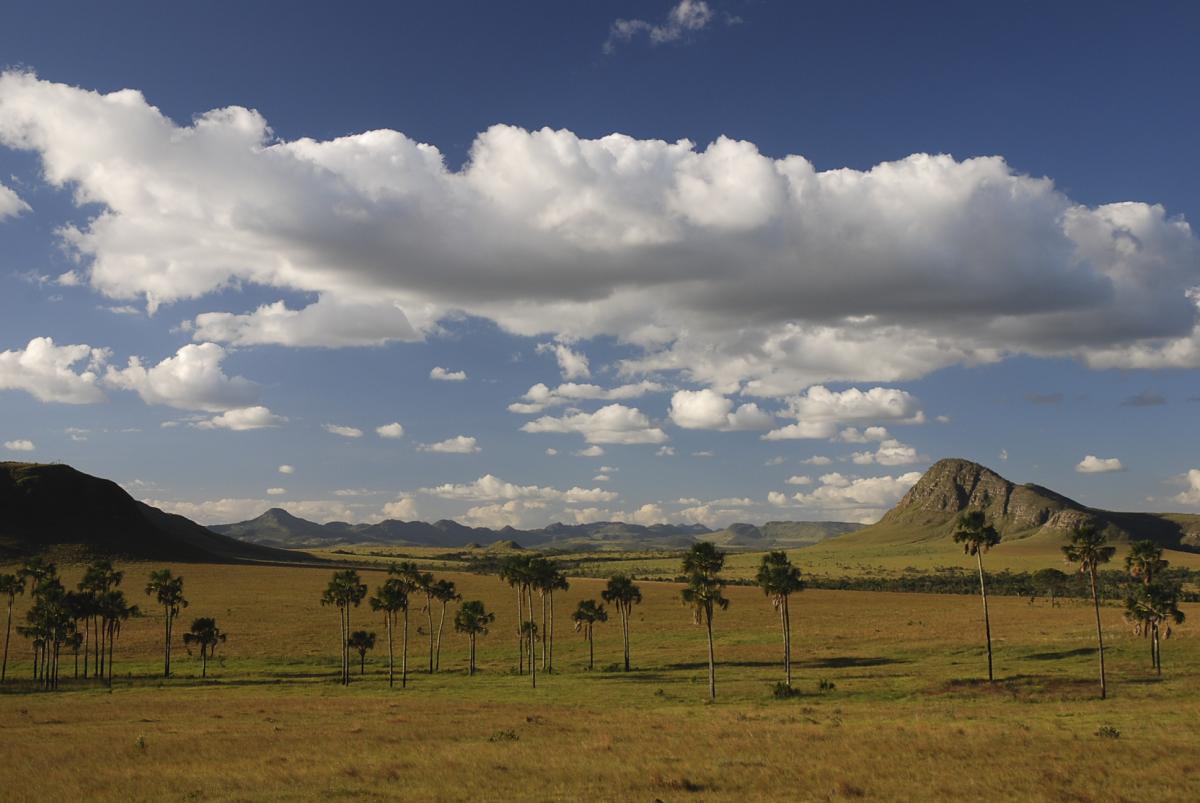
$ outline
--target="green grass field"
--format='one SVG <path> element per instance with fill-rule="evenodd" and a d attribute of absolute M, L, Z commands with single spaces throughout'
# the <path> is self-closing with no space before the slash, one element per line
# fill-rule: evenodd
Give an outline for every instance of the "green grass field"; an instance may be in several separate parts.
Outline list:
<path fill-rule="evenodd" d="M 621 656 L 616 620 L 597 627 L 597 672 L 585 672 L 586 646 L 567 621 L 576 601 L 598 596 L 602 580 L 578 579 L 557 600 L 555 675 L 538 677 L 538 688 L 516 673 L 515 593 L 492 576 L 449 574 L 467 599 L 483 599 L 498 621 L 479 646 L 480 674 L 466 677 L 466 638 L 447 632 L 439 675 L 425 675 L 424 615 L 412 614 L 409 688 L 386 688 L 384 645 L 368 657 L 367 674 L 346 689 L 337 685 L 338 617 L 317 603 L 330 569 L 178 564 L 191 604 L 180 619 L 213 615 L 230 636 L 203 682 L 198 661 L 177 645 L 174 679 L 160 679 L 161 616 L 140 592 L 152 565 L 129 565 L 124 588 L 147 614 L 128 623 L 118 644 L 115 689 L 70 680 L 70 661 L 60 693 L 32 691 L 28 643 L 14 636 L 9 682 L 0 696 L 1 799 L 290 799 L 345 798 L 600 800 L 838 799 L 1193 800 L 1200 796 L 1200 641 L 1187 623 L 1164 646 L 1164 677 L 1151 675 L 1148 643 L 1131 632 L 1116 606 L 1104 608 L 1111 697 L 1098 700 L 1092 609 L 1074 600 L 1058 606 L 997 597 L 991 604 L 998 682 L 988 685 L 977 597 L 808 590 L 793 600 L 795 698 L 776 700 L 770 690 L 783 674 L 778 619 L 760 590 L 730 587 L 731 608 L 716 619 L 718 701 L 707 702 L 704 637 L 670 583 L 646 582 L 632 625 L 633 672 L 608 671 Z M 354 611 L 353 625 L 383 632 L 382 620 L 364 607 Z M 363 577 L 373 588 L 385 575 L 367 570 Z M 1200 606 L 1187 605 L 1187 615 L 1198 622 Z M 79 571 L 67 568 L 64 577 L 73 586 Z"/>

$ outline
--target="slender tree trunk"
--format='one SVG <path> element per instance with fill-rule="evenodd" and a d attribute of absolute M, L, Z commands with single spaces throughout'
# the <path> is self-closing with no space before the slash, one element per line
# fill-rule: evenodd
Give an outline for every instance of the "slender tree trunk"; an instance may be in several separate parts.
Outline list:
<path fill-rule="evenodd" d="M 1097 579 L 1095 567 L 1092 566 L 1089 573 L 1094 606 L 1099 653 L 1101 699 L 1106 699 L 1106 680 L 1103 638 L 1099 605 L 1098 596 Z"/>
<path fill-rule="evenodd" d="M 440 671 L 440 650 L 446 614 L 447 603 L 443 601 L 441 607 L 441 611 L 435 644 L 434 671 Z"/>
<path fill-rule="evenodd" d="M 11 633 L 11 627 L 12 613 L 14 602 L 14 597 L 10 595 L 8 604 L 6 630 L 3 658 L 3 662 L 0 666 L 0 682 L 3 682 L 6 677 L 7 663 Z"/>
<path fill-rule="evenodd" d="M 90 647 L 90 617 L 85 617 L 83 621 L 84 625 L 84 640 L 82 646 L 84 663 L 83 668 L 83 676 L 86 680 L 88 676 L 88 662 Z"/>
<path fill-rule="evenodd" d="M 531 629 L 528 635 L 528 653 L 531 674 L 534 670 L 534 666 L 536 659 L 536 633 Z M 533 592 L 532 585 L 527 587 L 527 605 L 530 625 L 536 622 L 533 601 Z"/>
<path fill-rule="evenodd" d="M 548 644 L 549 654 L 547 668 L 549 673 L 553 673 L 554 624 L 554 597 L 552 589 L 549 593 L 549 619 Z"/>
<path fill-rule="evenodd" d="M 705 607 L 708 648 L 709 682 L 710 699 L 715 699 L 716 695 L 715 672 L 715 660 L 712 627 L 712 614 L 711 609 Z"/>
<path fill-rule="evenodd" d="M 360 651 L 360 677 L 365 674 L 365 651 Z"/>
<path fill-rule="evenodd" d="M 524 643 L 525 637 L 522 631 L 521 625 L 524 621 L 523 602 L 523 590 L 519 584 L 517 586 L 518 616 L 516 632 L 518 636 L 519 652 L 519 673 L 524 675 Z"/>
<path fill-rule="evenodd" d="M 202 669 L 202 678 L 206 678 L 206 674 L 208 657 L 208 653 L 206 645 L 202 644 L 201 647 Z"/>
<path fill-rule="evenodd" d="M 170 674 L 170 660 L 169 656 L 170 638 L 170 613 L 166 606 L 164 606 L 164 649 L 163 653 L 164 665 L 164 678 L 169 678 Z"/>
<path fill-rule="evenodd" d="M 1161 667 L 1161 646 L 1159 630 L 1159 626 L 1156 622 L 1153 627 L 1153 636 L 1154 664 L 1157 676 L 1161 676 L 1162 672 Z"/>
<path fill-rule="evenodd" d="M 433 674 L 435 661 L 434 654 L 434 633 L 432 623 L 432 596 L 427 594 L 427 603 L 426 607 L 429 647 L 429 674 Z"/>
<path fill-rule="evenodd" d="M 36 682 L 39 678 L 39 667 L 40 647 L 35 644 L 33 651 L 33 678 Z"/>
<path fill-rule="evenodd" d="M 790 621 L 789 598 L 785 594 L 782 605 L 783 611 L 784 645 L 786 685 L 790 688 L 792 683 L 792 673 L 790 643 L 791 634 L 790 627 Z"/>
<path fill-rule="evenodd" d="M 389 611 L 385 613 L 385 621 L 387 629 L 388 647 L 388 678 L 389 688 L 394 688 L 394 666 L 393 625 L 395 616 L 393 612 Z"/>
<path fill-rule="evenodd" d="M 621 613 L 623 637 L 623 642 L 624 672 L 630 671 L 630 632 L 629 621 L 630 611 L 627 606 L 623 604 L 619 604 Z"/>
<path fill-rule="evenodd" d="M 535 635 L 532 629 L 530 631 L 530 653 L 531 657 L 530 664 L 532 687 L 536 689 L 537 670 L 536 663 L 532 658 L 534 649 Z M 532 615 L 532 602 L 530 606 Z"/>
<path fill-rule="evenodd" d="M 469 676 L 473 676 L 475 673 L 476 661 L 476 637 L 473 632 L 469 637 Z"/>
<path fill-rule="evenodd" d="M 74 665 L 73 672 L 73 679 L 77 680 L 79 677 L 79 650 L 77 645 L 73 650 Z"/>
<path fill-rule="evenodd" d="M 402 688 L 406 688 L 407 682 L 407 657 L 408 635 L 408 611 L 406 607 L 404 610 L 403 628 L 402 643 Z"/>
<path fill-rule="evenodd" d="M 339 627 L 339 657 L 342 662 L 339 671 L 339 683 L 344 683 L 344 655 L 345 633 L 345 620 L 343 612 L 340 606 L 338 607 Z"/>
<path fill-rule="evenodd" d="M 979 574 L 981 593 L 985 622 L 985 633 L 988 661 L 988 679 L 990 683 L 994 680 L 993 669 L 993 657 L 990 630 L 990 620 L 989 615 L 985 581 L 980 552 L 976 550 L 976 555 Z"/>
<path fill-rule="evenodd" d="M 587 634 L 589 649 L 589 661 L 588 668 L 590 672 L 594 667 L 594 656 L 593 635 L 592 626 L 589 622 L 587 626 Z"/>
<path fill-rule="evenodd" d="M 113 643 L 115 639 L 115 632 L 114 625 L 110 623 L 106 637 L 106 641 L 108 653 L 107 660 L 108 685 L 111 689 L 113 680 Z"/>
<path fill-rule="evenodd" d="M 548 668 L 547 639 L 547 593 L 541 593 L 540 598 L 542 613 L 542 625 L 540 634 L 541 652 L 541 663 L 544 673 Z"/>

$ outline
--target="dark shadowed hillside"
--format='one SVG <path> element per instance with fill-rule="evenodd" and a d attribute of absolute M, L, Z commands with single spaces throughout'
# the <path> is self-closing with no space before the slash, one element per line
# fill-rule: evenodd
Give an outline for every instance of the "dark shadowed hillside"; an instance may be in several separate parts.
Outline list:
<path fill-rule="evenodd" d="M 66 465 L 5 462 L 0 463 L 0 557 L 13 558 L 49 550 L 81 557 L 95 555 L 178 561 L 303 560 L 307 556 L 247 543 L 211 531 L 183 517 L 169 514 L 133 499 L 114 482 L 84 474 Z"/>

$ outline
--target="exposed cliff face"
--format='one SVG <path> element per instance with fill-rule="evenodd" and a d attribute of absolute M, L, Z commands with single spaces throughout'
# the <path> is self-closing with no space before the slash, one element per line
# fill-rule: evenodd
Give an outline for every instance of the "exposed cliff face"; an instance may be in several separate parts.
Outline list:
<path fill-rule="evenodd" d="M 944 459 L 932 466 L 891 512 L 886 514 L 883 521 L 909 521 L 922 518 L 931 522 L 970 509 L 983 511 L 1001 531 L 1018 532 L 1046 527 L 1066 532 L 1086 523 L 1099 521 L 1096 514 L 1073 500 L 1042 487 L 1030 484 L 1016 485 L 982 465 L 961 459 Z"/>

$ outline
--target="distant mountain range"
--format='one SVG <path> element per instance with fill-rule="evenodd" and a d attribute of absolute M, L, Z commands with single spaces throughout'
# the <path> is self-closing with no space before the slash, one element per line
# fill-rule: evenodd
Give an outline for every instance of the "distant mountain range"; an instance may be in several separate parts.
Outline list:
<path fill-rule="evenodd" d="M 1061 541 L 1063 536 L 1083 524 L 1091 523 L 1104 530 L 1113 543 L 1123 544 L 1133 540 L 1148 539 L 1170 549 L 1200 552 L 1200 514 L 1117 512 L 1088 507 L 1049 489 L 1033 484 L 1017 485 L 978 463 L 960 459 L 943 459 L 932 466 L 891 511 L 885 514 L 879 522 L 837 539 L 836 545 L 866 545 L 911 544 L 947 539 L 954 530 L 957 517 L 967 509 L 982 510 L 1006 542 L 1034 539 Z"/>
<path fill-rule="evenodd" d="M 685 548 L 699 540 L 713 541 L 725 546 L 751 549 L 806 545 L 857 529 L 862 525 L 840 522 L 770 522 L 762 526 L 735 524 L 724 530 L 715 531 L 698 524 L 659 524 L 647 526 L 620 522 L 600 522 L 584 524 L 556 523 L 540 529 L 520 530 L 510 527 L 498 529 L 469 527 L 450 520 L 432 522 L 388 520 L 372 524 L 351 524 L 343 522 L 320 524 L 297 517 L 280 508 L 272 508 L 253 520 L 209 527 L 215 532 L 257 544 L 293 548 L 322 548 L 350 544 L 404 545 L 461 548 L 473 545 L 485 546 L 498 541 L 512 541 L 524 547 L 572 550 L 625 550 Z"/>
<path fill-rule="evenodd" d="M 182 516 L 169 514 L 134 499 L 114 482 L 85 474 L 66 465 L 0 462 L 0 561 L 48 551 L 65 560 L 101 556 L 137 559 L 206 562 L 252 561 L 302 561 L 308 559 L 305 555 L 244 542 L 216 533 Z"/>

